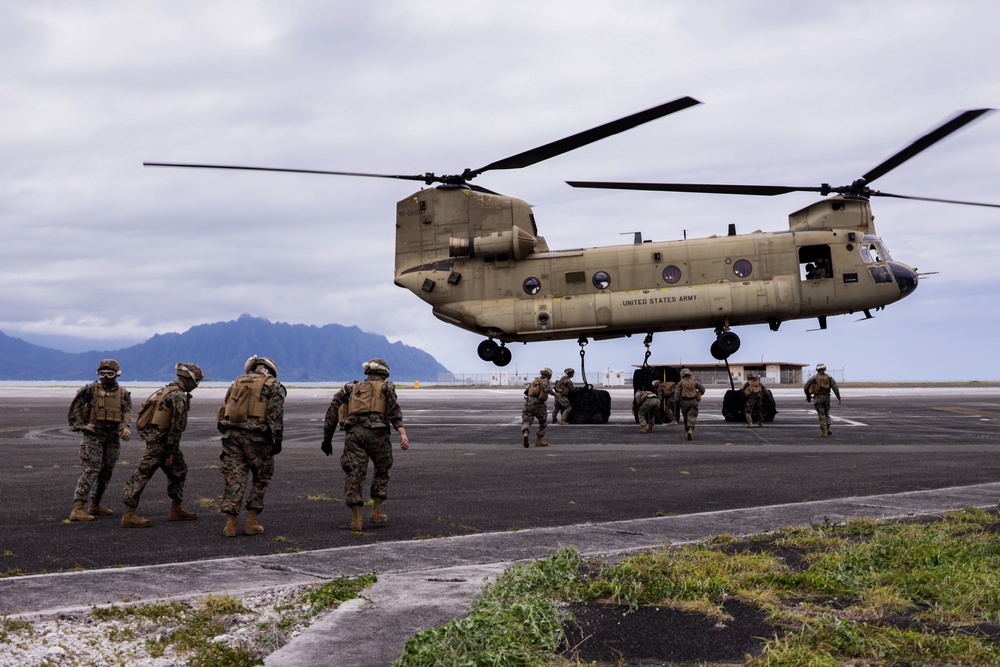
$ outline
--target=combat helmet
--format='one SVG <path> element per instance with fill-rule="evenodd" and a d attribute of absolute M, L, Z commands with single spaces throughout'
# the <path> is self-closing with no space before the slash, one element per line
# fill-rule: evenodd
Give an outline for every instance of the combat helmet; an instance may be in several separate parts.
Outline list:
<path fill-rule="evenodd" d="M 684 377 L 691 377 L 692 373 L 690 369 L 684 368 L 681 372 L 681 376 Z"/>
<path fill-rule="evenodd" d="M 270 372 L 273 377 L 277 377 L 278 373 L 278 369 L 276 364 L 271 358 L 265 357 L 259 357 L 258 355 L 254 355 L 247 359 L 244 372 L 249 373 L 251 372 L 260 365 L 264 365 Z"/>
<path fill-rule="evenodd" d="M 657 379 L 658 380 L 653 380 L 651 383 L 651 385 L 654 389 L 659 386 L 661 385 L 661 381 Z"/>
<path fill-rule="evenodd" d="M 551 369 L 547 368 L 544 368 L 540 370 L 540 375 L 544 377 L 551 377 L 552 373 Z"/>
<path fill-rule="evenodd" d="M 748 380 L 751 380 L 758 379 L 758 375 L 754 372 L 750 371 L 752 372 L 748 372 L 747 377 Z"/>
<path fill-rule="evenodd" d="M 204 373 L 200 367 L 195 364 L 178 362 L 175 366 L 175 370 L 178 377 L 185 377 L 191 379 L 197 385 L 204 379 Z"/>
<path fill-rule="evenodd" d="M 564 374 L 570 377 L 571 377 L 575 374 L 575 370 L 572 368 L 567 368 L 564 370 Z"/>
<path fill-rule="evenodd" d="M 105 359 L 100 362 L 96 372 L 99 374 L 103 371 L 114 371 L 116 377 L 121 375 L 121 368 L 118 362 L 113 359 Z"/>
<path fill-rule="evenodd" d="M 362 366 L 363 372 L 367 375 L 380 375 L 384 377 L 388 377 L 390 373 L 389 365 L 385 359 L 379 358 L 374 358 L 365 362 Z"/>
<path fill-rule="evenodd" d="M 825 364 L 826 363 L 818 363 L 816 367 L 816 371 L 820 373 L 821 373 L 825 372 L 827 368 Z"/>

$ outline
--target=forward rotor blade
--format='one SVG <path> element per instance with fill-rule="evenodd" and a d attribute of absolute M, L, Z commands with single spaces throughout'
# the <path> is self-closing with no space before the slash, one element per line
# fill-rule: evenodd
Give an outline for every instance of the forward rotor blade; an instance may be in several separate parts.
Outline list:
<path fill-rule="evenodd" d="M 434 176 L 429 174 L 421 175 L 398 175 L 352 172 L 297 169 L 243 166 L 181 163 L 142 162 L 144 166 L 188 168 L 222 169 L 233 170 L 280 172 L 331 175 L 338 175 L 396 179 L 424 181 Z"/>
<path fill-rule="evenodd" d="M 566 181 L 571 187 L 610 189 L 678 192 L 720 194 L 771 196 L 801 191 L 806 192 L 824 192 L 822 187 L 807 187 L 752 185 L 702 184 L 652 183 L 620 182 Z"/>
<path fill-rule="evenodd" d="M 631 115 L 527 151 L 497 161 L 475 170 L 467 170 L 462 176 L 467 179 L 472 178 L 486 171 L 523 168 L 581 147 L 648 122 L 699 104 L 699 101 L 690 97 L 684 97 Z"/>
<path fill-rule="evenodd" d="M 965 111 L 928 133 L 871 170 L 862 177 L 866 183 L 870 183 L 941 140 L 983 115 L 995 110 L 988 108 Z"/>
<path fill-rule="evenodd" d="M 871 191 L 870 196 L 877 196 L 913 200 L 954 204 L 987 207 L 1000 208 L 1000 204 L 996 204 L 945 199 L 914 196 L 900 195 L 876 191 Z"/>

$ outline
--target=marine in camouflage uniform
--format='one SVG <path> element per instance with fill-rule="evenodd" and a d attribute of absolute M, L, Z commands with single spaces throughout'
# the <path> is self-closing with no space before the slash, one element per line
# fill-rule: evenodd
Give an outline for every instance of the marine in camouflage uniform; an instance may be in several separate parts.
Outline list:
<path fill-rule="evenodd" d="M 359 532 L 362 528 L 361 507 L 363 503 L 362 490 L 367 474 L 369 459 L 375 464 L 370 493 L 373 505 L 370 516 L 371 523 L 384 523 L 389 519 L 382 509 L 383 502 L 387 497 L 389 471 L 393 464 L 390 426 L 399 433 L 401 450 L 408 450 L 409 442 L 403 422 L 402 410 L 398 404 L 394 384 L 388 380 L 389 366 L 385 359 L 375 358 L 364 363 L 362 367 L 366 377 L 364 381 L 348 383 L 336 393 L 327 411 L 324 423 L 324 438 L 320 449 L 329 457 L 332 453 L 332 437 L 344 414 L 345 443 L 341 457 L 341 466 L 345 473 L 344 489 L 345 501 L 352 513 L 350 531 Z M 351 398 L 355 391 L 361 392 L 376 388 L 382 383 L 378 394 L 373 398 L 375 410 L 362 409 L 350 415 Z M 369 387 L 363 387 L 363 383 L 369 383 Z"/>
<path fill-rule="evenodd" d="M 831 391 L 835 394 L 839 404 L 841 400 L 839 388 L 834 378 L 826 373 L 826 365 L 821 363 L 816 366 L 817 373 L 806 382 L 804 389 L 807 401 L 813 402 L 821 427 L 820 437 L 824 438 L 832 434 L 830 415 L 830 395 Z"/>
<path fill-rule="evenodd" d="M 554 406 L 552 417 L 552 423 L 569 424 L 568 418 L 572 408 L 569 398 L 570 393 L 574 391 L 575 387 L 572 378 L 575 374 L 574 368 L 565 368 L 563 377 L 555 383 Z M 559 418 L 560 412 L 562 416 L 561 421 Z"/>
<path fill-rule="evenodd" d="M 264 529 L 257 519 L 264 508 L 264 497 L 274 473 L 274 456 L 281 451 L 283 436 L 283 411 L 286 389 L 276 378 L 278 373 L 277 365 L 272 359 L 255 355 L 246 360 L 244 374 L 237 378 L 227 391 L 224 404 L 218 415 L 217 428 L 223 433 L 220 469 L 224 480 L 224 491 L 220 512 L 228 516 L 222 535 L 233 538 L 237 531 L 237 520 L 250 475 L 253 481 L 246 503 L 248 514 L 243 530 L 245 536 L 263 533 Z"/>
<path fill-rule="evenodd" d="M 176 363 L 177 378 L 158 392 L 163 410 L 169 412 L 169 424 L 162 428 L 152 423 L 139 429 L 140 435 L 146 443 L 146 450 L 135 471 L 126 484 L 122 496 L 122 502 L 127 507 L 122 519 L 122 527 L 149 527 L 152 522 L 136 513 L 142 491 L 157 469 L 161 468 L 167 477 L 167 493 L 173 502 L 167 520 L 195 520 L 196 514 L 183 509 L 182 504 L 187 468 L 182 452 L 179 447 L 181 436 L 186 427 L 191 394 L 205 375 L 196 364 Z M 157 401 L 155 393 L 147 401 Z"/>
<path fill-rule="evenodd" d="M 656 389 L 657 396 L 660 399 L 665 422 L 667 426 L 677 425 L 677 406 L 674 397 L 674 390 L 676 383 L 672 381 L 662 381 Z"/>
<path fill-rule="evenodd" d="M 525 392 L 525 403 L 522 413 L 522 421 L 521 428 L 523 439 L 523 444 L 525 448 L 529 447 L 529 431 L 533 420 L 537 418 L 539 424 L 536 436 L 535 447 L 549 446 L 548 442 L 543 440 L 547 427 L 547 408 L 546 403 L 548 395 L 554 393 L 551 383 L 552 370 L 543 367 L 540 372 L 540 377 L 536 378 Z M 533 385 L 538 389 L 538 396 L 531 395 Z"/>
<path fill-rule="evenodd" d="M 100 505 L 120 454 L 120 439 L 128 441 L 131 437 L 130 422 L 132 407 L 130 392 L 118 384 L 117 380 L 122 370 L 115 359 L 105 359 L 100 362 L 97 371 L 99 381 L 88 384 L 78 391 L 70 406 L 68 420 L 71 430 L 83 433 L 83 439 L 80 446 L 81 474 L 76 485 L 74 496 L 74 507 L 69 517 L 70 521 L 92 521 L 96 515 L 113 515 L 111 510 Z M 84 507 L 89 500 L 89 508 Z"/>
<path fill-rule="evenodd" d="M 766 390 L 761 383 L 757 374 L 751 371 L 747 376 L 747 381 L 744 385 L 742 390 L 744 394 L 744 411 L 747 429 L 752 427 L 755 420 L 759 427 L 763 427 L 763 397 Z"/>
<path fill-rule="evenodd" d="M 681 373 L 681 381 L 675 386 L 673 395 L 684 421 L 686 440 L 692 440 L 696 422 L 699 412 L 699 404 L 701 397 L 705 392 L 704 386 L 697 380 L 693 378 L 692 372 L 688 369 L 683 369 Z"/>
<path fill-rule="evenodd" d="M 637 410 L 637 415 L 640 426 L 639 433 L 652 433 L 655 422 L 655 416 L 661 405 L 658 395 L 658 389 L 661 383 L 659 380 L 653 380 L 651 390 L 637 390 L 634 395 L 634 399 Z"/>

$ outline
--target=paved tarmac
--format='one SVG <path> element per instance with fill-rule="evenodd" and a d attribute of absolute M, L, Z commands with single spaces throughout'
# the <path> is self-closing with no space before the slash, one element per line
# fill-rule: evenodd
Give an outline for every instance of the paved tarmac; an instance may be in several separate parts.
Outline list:
<path fill-rule="evenodd" d="M 267 665 L 343 664 L 388 665 L 412 634 L 463 614 L 484 583 L 516 562 L 542 557 L 559 546 L 573 546 L 592 556 L 698 540 L 717 533 L 742 534 L 857 516 L 885 518 L 939 512 L 963 506 L 995 506 L 1000 495 L 1000 388 L 896 390 L 844 388 L 844 405 L 834 405 L 834 439 L 819 440 L 815 417 L 798 390 L 777 390 L 778 418 L 762 430 L 724 423 L 720 414 L 722 389 L 709 389 L 693 444 L 684 442 L 680 430 L 657 427 L 652 435 L 639 434 L 630 413 L 630 392 L 614 390 L 611 424 L 600 426 L 549 426 L 550 447 L 523 449 L 519 441 L 520 392 L 508 390 L 401 390 L 412 448 L 397 454 L 387 507 L 390 525 L 355 535 L 344 529 L 349 514 L 338 497 L 342 478 L 337 459 L 318 452 L 323 412 L 333 390 L 292 387 L 286 412 L 289 434 L 262 519 L 268 531 L 262 536 L 224 539 L 213 502 L 221 493 L 221 477 L 213 467 L 219 450 L 211 419 L 224 389 L 205 387 L 196 390 L 191 425 L 182 445 L 190 467 L 186 504 L 202 513 L 196 522 L 168 523 L 162 520 L 169 506 L 161 477 L 148 486 L 139 509 L 155 520 L 152 529 L 122 530 L 115 516 L 86 524 L 66 522 L 78 469 L 77 436 L 65 430 L 65 412 L 75 387 L 27 391 L 0 386 L 0 506 L 5 507 L 0 534 L 0 568 L 29 574 L 0 579 L 0 615 L 49 616 L 105 603 L 246 592 L 378 571 L 379 581 L 363 599 L 347 603 L 268 659 Z M 117 495 L 138 459 L 142 447 L 126 443 L 108 495 Z M 152 388 L 134 388 L 137 404 Z M 120 513 L 120 502 L 105 503 Z"/>

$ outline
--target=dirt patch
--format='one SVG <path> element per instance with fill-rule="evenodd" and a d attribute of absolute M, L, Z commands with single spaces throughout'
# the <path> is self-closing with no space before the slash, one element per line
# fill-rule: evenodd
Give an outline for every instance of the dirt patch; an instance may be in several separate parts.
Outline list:
<path fill-rule="evenodd" d="M 767 639 L 782 633 L 767 622 L 765 615 L 759 610 L 731 600 L 723 608 L 733 619 L 723 623 L 700 613 L 678 611 L 668 607 L 641 607 L 633 611 L 626 606 L 571 604 L 568 609 L 576 617 L 576 622 L 566 627 L 567 644 L 563 649 L 566 654 L 587 663 L 594 662 L 634 667 L 684 663 L 715 663 L 742 664 L 748 654 L 758 655 Z"/>

